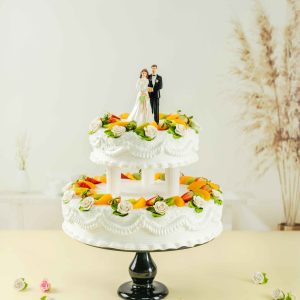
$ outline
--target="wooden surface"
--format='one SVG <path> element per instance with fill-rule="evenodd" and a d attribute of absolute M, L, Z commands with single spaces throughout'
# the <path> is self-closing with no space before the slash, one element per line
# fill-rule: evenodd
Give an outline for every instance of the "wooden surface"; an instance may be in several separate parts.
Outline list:
<path fill-rule="evenodd" d="M 168 286 L 170 293 L 166 299 L 171 300 L 228 300 L 250 300 L 269 299 L 273 289 L 279 287 L 286 291 L 293 291 L 300 299 L 300 232 L 233 232 L 224 233 L 217 239 L 205 245 L 191 249 L 169 252 L 153 253 L 152 256 L 158 267 L 157 280 L 161 281 Z M 106 250 L 90 247 L 73 240 L 60 231 L 0 231 L 0 300 L 30 300 L 39 299 L 43 295 L 39 290 L 39 281 L 46 277 L 53 285 L 53 291 L 49 294 L 56 300 L 102 300 L 119 299 L 115 292 L 121 283 L 129 280 L 128 267 L 135 254 Z M 263 286 L 254 285 L 251 280 L 254 271 L 263 271 L 268 273 L 269 283 Z M 13 281 L 19 277 L 25 277 L 29 285 L 28 291 L 18 292 L 13 289 Z"/>

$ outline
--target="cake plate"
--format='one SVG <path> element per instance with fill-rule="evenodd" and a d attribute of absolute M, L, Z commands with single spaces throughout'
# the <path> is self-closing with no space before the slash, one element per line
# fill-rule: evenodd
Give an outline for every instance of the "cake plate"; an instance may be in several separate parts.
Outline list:
<path fill-rule="evenodd" d="M 194 245 L 196 246 L 188 247 L 188 246 L 175 249 L 157 250 L 146 251 L 140 250 L 123 250 L 115 248 L 111 248 L 99 247 L 91 245 L 91 246 L 103 249 L 110 250 L 125 252 L 135 252 L 134 258 L 129 267 L 129 273 L 132 280 L 124 283 L 119 287 L 117 292 L 120 297 L 124 299 L 135 300 L 157 300 L 165 298 L 169 294 L 168 288 L 164 284 L 154 280 L 157 273 L 157 269 L 156 265 L 151 256 L 150 252 L 157 252 L 174 251 L 187 249 L 203 245 L 211 241 L 211 240 L 205 243 Z"/>

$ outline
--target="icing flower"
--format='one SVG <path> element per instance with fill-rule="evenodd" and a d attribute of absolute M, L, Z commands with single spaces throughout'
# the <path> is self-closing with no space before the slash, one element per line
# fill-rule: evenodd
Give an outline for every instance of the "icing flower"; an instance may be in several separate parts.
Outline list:
<path fill-rule="evenodd" d="M 156 137 L 158 132 L 157 128 L 156 127 L 152 125 L 149 125 L 145 127 L 144 130 L 146 136 L 152 139 Z"/>
<path fill-rule="evenodd" d="M 195 205 L 195 206 L 199 208 L 202 207 L 206 206 L 206 205 L 210 202 L 203 199 L 199 196 L 194 196 L 193 198 L 193 202 Z"/>
<path fill-rule="evenodd" d="M 73 198 L 75 196 L 75 192 L 72 190 L 68 190 L 64 192 L 62 199 L 65 204 L 69 203 Z"/>
<path fill-rule="evenodd" d="M 176 124 L 175 133 L 181 136 L 184 136 L 186 133 L 186 129 L 185 125 L 181 124 Z"/>
<path fill-rule="evenodd" d="M 123 126 L 115 125 L 111 130 L 111 131 L 115 137 L 119 137 L 126 132 L 126 128 Z"/>
<path fill-rule="evenodd" d="M 82 199 L 81 198 L 80 205 L 79 209 L 82 211 L 89 211 L 92 206 L 93 206 L 94 202 L 94 198 L 89 196 L 90 197 L 86 197 Z"/>
<path fill-rule="evenodd" d="M 122 202 L 118 203 L 117 210 L 119 213 L 124 214 L 128 214 L 131 209 L 132 211 L 133 207 L 133 206 L 131 202 L 127 201 L 120 201 Z"/>
<path fill-rule="evenodd" d="M 153 205 L 155 206 L 153 206 L 156 212 L 161 215 L 164 215 L 169 207 L 168 206 L 164 201 L 158 201 Z"/>
<path fill-rule="evenodd" d="M 44 279 L 40 284 L 40 288 L 42 292 L 46 292 L 50 291 L 51 287 L 51 285 L 48 280 Z"/>
<path fill-rule="evenodd" d="M 19 278 L 15 280 L 14 284 L 14 288 L 18 291 L 23 291 L 27 288 L 28 284 L 26 282 L 24 278 Z"/>
<path fill-rule="evenodd" d="M 89 128 L 89 133 L 92 134 L 98 131 L 102 126 L 102 122 L 100 118 L 97 118 L 95 119 L 90 123 Z"/>
<path fill-rule="evenodd" d="M 272 298 L 275 300 L 283 300 L 285 299 L 285 295 L 283 291 L 281 289 L 277 289 L 273 291 L 272 294 Z"/>
<path fill-rule="evenodd" d="M 260 272 L 255 272 L 253 276 L 253 282 L 256 284 L 264 284 L 268 282 L 268 278 L 266 277 L 266 273 Z"/>

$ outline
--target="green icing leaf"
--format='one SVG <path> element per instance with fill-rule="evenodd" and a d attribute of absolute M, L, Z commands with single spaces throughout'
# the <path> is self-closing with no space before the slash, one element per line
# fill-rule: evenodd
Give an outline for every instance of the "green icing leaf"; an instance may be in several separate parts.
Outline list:
<path fill-rule="evenodd" d="M 131 121 L 125 126 L 127 132 L 128 131 L 132 131 L 136 129 L 137 125 L 136 121 Z"/>
<path fill-rule="evenodd" d="M 168 198 L 164 200 L 165 202 L 168 206 L 172 206 L 175 205 L 174 200 L 174 199 L 175 198 L 172 197 Z"/>
<path fill-rule="evenodd" d="M 119 136 L 115 136 L 111 130 L 108 129 L 103 132 L 109 137 L 114 138 L 119 138 Z"/>
<path fill-rule="evenodd" d="M 196 213 L 201 213 L 203 210 L 203 208 L 201 207 L 196 207 L 195 210 Z"/>
<path fill-rule="evenodd" d="M 113 210 L 113 214 L 121 217 L 124 217 L 128 215 L 128 213 L 126 214 L 122 214 L 119 212 L 115 210 L 114 212 Z"/>

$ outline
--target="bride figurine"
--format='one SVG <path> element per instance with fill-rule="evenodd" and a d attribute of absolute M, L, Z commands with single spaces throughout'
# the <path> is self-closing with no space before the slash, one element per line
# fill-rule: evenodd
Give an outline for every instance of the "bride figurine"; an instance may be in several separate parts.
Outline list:
<path fill-rule="evenodd" d="M 138 91 L 138 92 L 136 100 L 134 107 L 127 119 L 129 121 L 133 120 L 136 121 L 138 126 L 143 124 L 146 123 L 154 121 L 154 119 L 151 108 L 149 95 L 148 92 L 148 86 L 149 82 L 148 77 L 149 74 L 147 70 L 148 69 L 144 69 L 140 72 L 140 76 L 137 82 L 136 87 Z"/>

